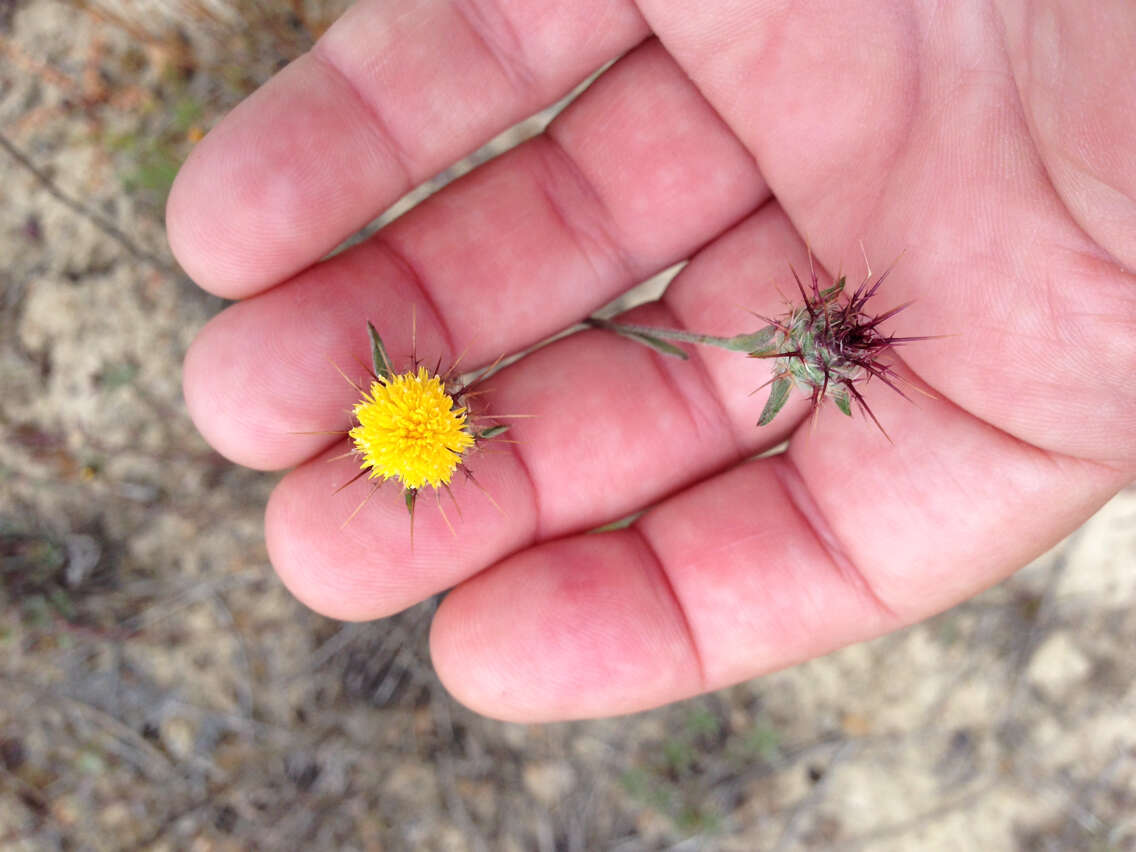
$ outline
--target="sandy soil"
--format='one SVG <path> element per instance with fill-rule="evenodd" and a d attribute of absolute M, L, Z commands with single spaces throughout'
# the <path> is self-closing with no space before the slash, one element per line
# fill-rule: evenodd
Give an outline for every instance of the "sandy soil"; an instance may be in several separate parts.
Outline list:
<path fill-rule="evenodd" d="M 192 335 L 222 304 L 200 292 L 178 271 L 164 244 L 161 204 L 179 160 L 221 114 L 311 41 L 335 12 L 331 4 L 299 3 L 278 11 L 205 2 L 84 4 L 0 1 L 0 491 L 0 849 L 718 850 L 1132 850 L 1136 840 L 1136 490 L 1125 491 L 1061 546 L 1001 586 L 926 624 L 712 695 L 627 719 L 530 727 L 487 721 L 453 703 L 430 670 L 424 642 L 433 602 L 379 623 L 345 626 L 308 613 L 281 588 L 265 559 L 260 514 L 274 478 L 233 467 L 208 449 L 192 429 L 180 397 L 179 365 Z"/>

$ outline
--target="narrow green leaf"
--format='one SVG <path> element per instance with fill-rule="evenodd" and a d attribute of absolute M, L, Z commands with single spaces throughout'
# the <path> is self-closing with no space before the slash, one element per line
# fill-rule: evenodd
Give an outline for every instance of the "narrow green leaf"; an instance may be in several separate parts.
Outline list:
<path fill-rule="evenodd" d="M 410 545 L 412 552 L 414 547 L 414 511 L 417 494 L 417 490 L 413 489 L 406 489 L 404 492 L 404 498 L 409 515 L 410 537 Z"/>
<path fill-rule="evenodd" d="M 821 297 L 823 301 L 828 301 L 843 291 L 846 284 L 846 277 L 841 275 L 833 285 L 821 292 Z"/>
<path fill-rule="evenodd" d="M 772 325 L 767 325 L 756 332 L 749 334 L 743 334 L 730 338 L 725 339 L 721 345 L 724 348 L 734 351 L 749 353 L 773 349 L 772 345 L 778 329 Z"/>
<path fill-rule="evenodd" d="M 767 425 L 773 420 L 785 404 L 789 396 L 791 388 L 791 380 L 782 378 L 777 380 L 773 383 L 769 397 L 757 424 L 759 426 Z"/>
<path fill-rule="evenodd" d="M 642 343 L 654 349 L 662 354 L 673 356 L 686 361 L 689 357 L 687 353 L 679 347 L 661 339 L 648 335 L 640 333 L 625 333 L 624 336 Z"/>
<path fill-rule="evenodd" d="M 610 331 L 626 338 L 643 344 L 664 354 L 687 360 L 688 356 L 682 349 L 656 336 L 655 332 L 668 336 L 676 336 L 681 340 L 688 336 L 683 332 L 665 329 L 655 329 L 648 327 L 622 324 L 599 318 L 593 317 L 585 321 L 593 327 Z"/>
<path fill-rule="evenodd" d="M 475 435 L 477 439 L 488 439 L 496 437 L 506 432 L 511 427 L 508 425 L 497 425 L 483 430 Z"/>
<path fill-rule="evenodd" d="M 850 417 L 852 415 L 849 396 L 836 393 L 833 398 L 837 406 L 841 412 Z"/>
<path fill-rule="evenodd" d="M 376 376 L 390 379 L 394 376 L 389 357 L 381 338 L 372 323 L 368 321 L 367 325 L 369 334 L 371 340 L 373 368 Z"/>

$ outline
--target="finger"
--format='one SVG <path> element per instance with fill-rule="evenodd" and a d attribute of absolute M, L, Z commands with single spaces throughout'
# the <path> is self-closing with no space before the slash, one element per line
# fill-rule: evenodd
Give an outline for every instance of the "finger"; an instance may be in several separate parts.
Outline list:
<path fill-rule="evenodd" d="M 1092 15 L 1079 15 L 1076 8 L 1049 1 L 1043 8 L 1027 4 L 1002 7 L 1007 52 L 1019 87 L 1021 107 L 1038 145 L 1038 152 L 1055 189 L 1080 226 L 1126 268 L 1136 270 L 1136 163 L 1127 153 L 1136 134 L 1136 89 L 1130 84 L 1136 75 L 1136 61 L 1129 47 L 1136 41 L 1136 5 L 1113 2 Z M 1050 37 L 1038 38 L 1041 20 Z"/>
<path fill-rule="evenodd" d="M 894 396 L 883 396 L 877 412 L 893 431 L 894 446 L 831 411 L 815 428 L 802 424 L 788 455 L 752 462 L 687 490 L 649 512 L 629 531 L 560 539 L 523 552 L 465 582 L 446 597 L 432 627 L 431 654 L 438 673 L 455 697 L 480 713 L 514 721 L 535 722 L 633 712 L 773 671 L 922 619 L 982 590 L 1055 543 L 1098 507 L 1120 484 L 1118 473 L 1086 462 L 1052 457 L 1006 436 L 942 400 L 914 406 Z"/>
<path fill-rule="evenodd" d="M 517 121 L 562 96 L 587 75 L 646 36 L 646 30 L 632 4 L 602 0 L 516 4 L 433 0 L 369 0 L 353 7 L 306 53 L 245 101 L 196 148 L 179 175 L 170 196 L 167 217 L 170 245 L 189 275 L 210 291 L 233 299 L 257 292 L 315 261 L 414 186 Z"/>
<path fill-rule="evenodd" d="M 289 283 L 226 310 L 203 330 L 186 359 L 185 392 L 191 415 L 206 438 L 226 456 L 249 466 L 274 468 L 294 465 L 328 443 L 326 437 L 309 433 L 343 428 L 355 394 L 332 365 L 359 377 L 358 362 L 369 361 L 364 319 L 375 322 L 396 359 L 411 356 L 411 305 L 417 313 L 417 353 L 430 362 L 448 364 L 462 353 L 465 370 L 536 341 L 583 317 L 639 279 L 687 255 L 752 210 L 767 193 L 752 161 L 677 67 L 655 43 L 648 43 L 617 63 L 537 140 L 501 157 L 439 193 L 365 243 L 313 267 Z"/>
<path fill-rule="evenodd" d="M 725 685 L 723 666 L 743 656 L 750 676 L 799 661 L 896 623 L 867 598 L 846 584 L 788 496 L 778 472 L 784 460 L 754 462 L 667 502 L 630 530 L 554 541 L 521 553 L 463 584 L 449 595 L 434 619 L 430 654 L 440 678 L 456 698 L 482 714 L 509 720 L 529 722 L 616 715 L 662 704 Z M 660 550 L 647 529 L 663 524 L 677 525 Z M 682 595 L 695 595 L 703 609 L 692 609 Z M 502 618 L 506 604 L 512 615 Z"/>
<path fill-rule="evenodd" d="M 273 491 L 265 516 L 265 537 L 271 562 L 288 589 L 310 608 L 331 617 L 347 621 L 368 620 L 397 612 L 449 587 L 485 565 L 532 543 L 537 502 L 521 467 L 506 444 L 499 443 L 467 456 L 465 470 L 473 473 L 472 481 L 459 469 L 448 491 L 420 490 L 411 519 L 399 485 L 393 481 L 379 487 L 367 479 L 354 480 L 360 470 L 354 458 L 335 458 L 347 450 L 346 444 L 335 446 L 320 457 L 290 472 Z"/>

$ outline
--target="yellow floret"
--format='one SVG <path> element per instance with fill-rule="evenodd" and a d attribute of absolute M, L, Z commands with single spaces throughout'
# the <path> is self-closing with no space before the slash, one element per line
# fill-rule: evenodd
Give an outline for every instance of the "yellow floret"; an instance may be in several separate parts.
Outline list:
<path fill-rule="evenodd" d="M 398 479 L 406 489 L 418 489 L 426 485 L 438 487 L 448 484 L 464 453 L 475 441 L 466 429 L 467 409 L 455 407 L 453 398 L 446 392 L 441 378 L 420 367 L 416 373 L 407 372 L 376 380 L 353 410 L 359 424 L 348 433 L 362 458 L 362 468 L 369 471 L 368 478 Z"/>

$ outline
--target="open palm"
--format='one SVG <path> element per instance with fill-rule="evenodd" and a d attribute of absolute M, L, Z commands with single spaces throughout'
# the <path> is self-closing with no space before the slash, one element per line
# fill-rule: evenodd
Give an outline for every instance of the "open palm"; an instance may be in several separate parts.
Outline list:
<path fill-rule="evenodd" d="M 233 461 L 264 469 L 292 467 L 267 507 L 270 557 L 289 588 L 316 610 L 345 619 L 379 618 L 452 586 L 435 619 L 431 647 L 438 672 L 457 697 L 486 714 L 525 721 L 629 712 L 735 682 L 925 618 L 998 581 L 1072 529 L 1136 474 L 1136 290 L 1136 92 L 1136 10 L 1119 0 L 1080 9 L 1064 3 L 776 3 L 730 0 L 694 4 L 664 0 L 363 0 L 316 45 L 240 106 L 195 151 L 175 184 L 167 214 L 171 244 L 186 270 L 207 290 L 240 300 L 203 329 L 185 364 L 185 398 L 202 433 Z M 682 363 L 601 331 L 575 335 L 537 351 L 490 381 L 492 410 L 535 414 L 469 464 L 502 513 L 472 485 L 459 484 L 453 536 L 436 508 L 421 499 L 412 550 L 398 489 L 382 489 L 348 527 L 341 525 L 368 489 L 332 490 L 355 473 L 341 442 L 310 433 L 344 428 L 356 393 L 333 370 L 368 360 L 365 319 L 376 323 L 396 361 L 409 361 L 412 306 L 423 360 L 482 365 L 577 321 L 636 281 L 691 256 L 661 302 L 637 310 L 636 320 L 732 335 L 756 327 L 747 311 L 778 313 L 791 264 L 806 265 L 805 237 L 828 272 L 861 263 L 858 242 L 880 267 L 906 251 L 874 307 L 917 300 L 892 326 L 902 335 L 947 335 L 907 347 L 897 368 L 938 395 L 911 405 L 877 382 L 864 391 L 895 443 L 830 409 L 810 428 L 799 398 L 771 426 L 755 429 L 769 364 L 713 349 Z M 394 199 L 615 58 L 615 64 L 540 136 L 469 174 L 361 244 L 326 261 L 320 258 Z M 631 528 L 599 535 L 582 531 L 654 503 Z M 786 454 L 747 463 L 742 460 L 789 437 Z"/>

